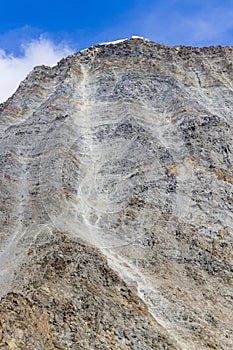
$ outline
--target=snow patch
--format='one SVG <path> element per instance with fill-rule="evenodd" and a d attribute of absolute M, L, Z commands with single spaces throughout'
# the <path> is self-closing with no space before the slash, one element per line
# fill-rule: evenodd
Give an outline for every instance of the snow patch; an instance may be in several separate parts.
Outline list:
<path fill-rule="evenodd" d="M 80 50 L 80 52 L 84 52 L 88 50 L 90 48 L 87 48 Z"/>
<path fill-rule="evenodd" d="M 129 39 L 127 38 L 123 39 L 121 39 L 109 42 L 105 42 L 94 45 L 91 46 L 82 50 L 80 50 L 80 52 L 84 52 L 95 46 L 102 45 L 106 45 L 115 44 L 126 41 L 127 40 Z"/>
<path fill-rule="evenodd" d="M 115 44 L 126 41 L 126 40 L 130 40 L 127 38 L 123 39 L 121 39 L 109 42 L 100 43 L 99 45 L 106 45 Z"/>
<path fill-rule="evenodd" d="M 139 36 L 132 36 L 131 39 L 141 39 L 147 41 L 149 41 L 149 39 Z"/>
<path fill-rule="evenodd" d="M 97 44 L 98 45 L 106 45 L 117 44 L 128 40 L 130 39 L 126 38 L 124 39 L 120 39 L 113 41 L 105 42 Z M 150 41 L 149 39 L 139 36 L 131 36 L 131 39 L 141 39 L 145 41 Z M 83 49 L 79 52 L 84 52 L 88 50 L 89 49 L 91 48 L 89 47 L 84 49 Z M 95 44 L 94 46 L 96 46 Z M 93 47 L 92 45 L 91 47 Z"/>

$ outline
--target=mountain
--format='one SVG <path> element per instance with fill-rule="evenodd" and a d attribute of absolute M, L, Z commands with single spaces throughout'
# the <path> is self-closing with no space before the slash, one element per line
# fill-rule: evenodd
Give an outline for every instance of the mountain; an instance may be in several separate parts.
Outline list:
<path fill-rule="evenodd" d="M 232 156 L 233 70 L 233 47 L 192 48 L 179 46 L 169 47 L 138 38 L 94 46 L 63 59 L 54 67 L 36 67 L 22 83 L 16 93 L 0 107 L 1 175 L 0 294 L 0 349 L 77 349 L 146 350 L 155 349 L 204 350 L 208 349 L 229 350 L 233 348 L 232 303 L 233 298 L 232 223 L 232 191 L 233 179 Z"/>

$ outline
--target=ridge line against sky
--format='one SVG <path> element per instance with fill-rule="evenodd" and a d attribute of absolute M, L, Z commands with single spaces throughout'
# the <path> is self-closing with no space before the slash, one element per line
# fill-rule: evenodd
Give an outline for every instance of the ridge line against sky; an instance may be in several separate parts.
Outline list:
<path fill-rule="evenodd" d="M 129 38 L 133 35 L 145 37 L 155 42 L 171 45 L 206 46 L 213 45 L 232 45 L 233 31 L 233 0 L 206 0 L 205 2 L 198 0 L 187 1 L 183 0 L 120 0 L 113 2 L 86 0 L 68 0 L 64 3 L 60 0 L 41 0 L 39 4 L 28 0 L 13 1 L 4 3 L 4 11 L 0 11 L 0 102 L 6 100 L 16 89 L 19 84 L 26 76 L 34 66 L 42 64 L 53 65 L 59 60 L 72 52 L 81 50 L 92 45 L 124 38 Z"/>

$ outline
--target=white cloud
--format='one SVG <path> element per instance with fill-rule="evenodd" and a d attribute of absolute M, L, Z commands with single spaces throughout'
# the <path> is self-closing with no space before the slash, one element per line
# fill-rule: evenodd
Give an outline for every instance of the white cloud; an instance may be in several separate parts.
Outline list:
<path fill-rule="evenodd" d="M 62 44 L 56 45 L 50 40 L 41 37 L 37 40 L 33 40 L 27 44 L 22 45 L 23 56 L 18 57 L 12 54 L 8 54 L 3 50 L 0 49 L 0 102 L 3 102 L 15 92 L 19 84 L 27 75 L 31 71 L 34 66 L 43 64 L 51 66 L 56 64 L 61 58 L 66 56 L 72 52 L 66 44 Z"/>

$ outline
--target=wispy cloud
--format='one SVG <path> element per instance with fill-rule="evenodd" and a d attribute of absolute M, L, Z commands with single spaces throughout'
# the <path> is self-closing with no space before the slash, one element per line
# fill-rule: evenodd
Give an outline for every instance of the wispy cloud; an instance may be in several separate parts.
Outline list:
<path fill-rule="evenodd" d="M 38 40 L 33 40 L 26 44 L 22 45 L 22 54 L 19 58 L 13 54 L 9 54 L 4 51 L 0 49 L 0 102 L 4 101 L 15 92 L 19 84 L 26 76 L 30 72 L 34 66 L 43 64 L 51 66 L 56 64 L 62 57 L 66 56 L 71 53 L 70 49 L 66 44 L 62 44 L 56 45 L 52 41 L 41 36 Z"/>
<path fill-rule="evenodd" d="M 122 32 L 125 27 L 127 32 L 136 33 L 149 38 L 154 41 L 170 45 L 188 45 L 197 46 L 220 45 L 231 45 L 233 33 L 233 5 L 231 0 L 224 0 L 220 2 L 219 0 L 192 0 L 188 1 L 180 0 L 158 0 L 149 2 L 147 7 L 143 2 L 137 7 L 132 10 L 131 14 L 127 16 L 124 25 L 120 24 Z"/>
<path fill-rule="evenodd" d="M 196 14 L 192 17 L 190 16 L 185 19 L 183 24 L 186 28 L 188 32 L 189 37 L 192 42 L 198 45 L 214 44 L 216 45 L 220 44 L 224 45 L 228 45 L 232 42 L 233 20 L 233 8 L 231 8 L 220 6 L 209 10 L 204 13 Z"/>

